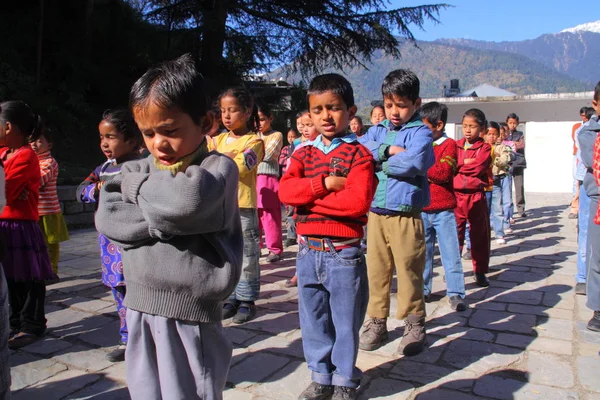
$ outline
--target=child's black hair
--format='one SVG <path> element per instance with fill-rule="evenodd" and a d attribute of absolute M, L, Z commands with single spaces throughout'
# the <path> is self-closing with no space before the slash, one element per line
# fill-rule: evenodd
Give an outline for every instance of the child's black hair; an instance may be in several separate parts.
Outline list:
<path fill-rule="evenodd" d="M 219 104 L 222 98 L 230 96 L 235 98 L 238 102 L 244 109 L 246 111 L 251 110 L 251 115 L 247 122 L 247 127 L 250 131 L 257 132 L 259 131 L 259 125 L 258 108 L 255 103 L 252 95 L 248 89 L 243 84 L 239 84 L 241 85 L 231 87 L 226 89 L 222 91 L 218 98 Z"/>
<path fill-rule="evenodd" d="M 141 134 L 131 112 L 126 109 L 110 109 L 103 112 L 102 120 L 112 124 L 116 129 L 120 133 L 124 136 L 125 141 L 133 140 L 139 143 Z"/>
<path fill-rule="evenodd" d="M 500 130 L 500 124 L 494 121 L 490 121 L 489 124 L 489 128 L 491 128 L 496 129 L 499 134 Z"/>
<path fill-rule="evenodd" d="M 485 114 L 480 109 L 472 108 L 465 112 L 463 116 L 463 121 L 465 117 L 469 117 L 475 119 L 478 125 L 479 125 L 484 128 L 487 128 L 487 122 Z"/>
<path fill-rule="evenodd" d="M 304 115 L 310 112 L 307 111 L 309 110 L 303 110 L 299 112 L 296 115 L 296 119 L 300 118 Z"/>
<path fill-rule="evenodd" d="M 420 81 L 415 73 L 406 69 L 399 69 L 391 72 L 385 77 L 382 86 L 382 94 L 384 98 L 389 98 L 393 96 L 406 97 L 414 103 L 420 98 Z"/>
<path fill-rule="evenodd" d="M 519 118 L 517 114 L 513 113 L 512 113 L 508 114 L 508 115 L 506 119 L 506 121 L 507 123 L 509 119 L 514 119 L 518 122 L 517 123 L 519 122 Z"/>
<path fill-rule="evenodd" d="M 29 105 L 21 101 L 8 101 L 0 103 L 0 123 L 4 124 L 8 122 L 17 127 L 27 140 L 31 137 L 35 136 L 38 137 L 44 135 L 45 127 L 43 119 L 38 115 L 33 112 Z"/>
<path fill-rule="evenodd" d="M 265 116 L 270 119 L 273 115 L 271 107 L 266 103 L 262 102 L 257 102 L 257 108 L 258 112 L 260 112 Z"/>
<path fill-rule="evenodd" d="M 505 122 L 500 122 L 499 125 L 500 126 L 506 129 L 508 129 L 508 124 Z"/>
<path fill-rule="evenodd" d="M 356 115 L 352 118 L 352 120 L 357 119 L 360 124 L 363 125 L 363 121 L 361 117 Z"/>
<path fill-rule="evenodd" d="M 135 82 L 130 91 L 129 105 L 132 111 L 137 107 L 146 108 L 152 103 L 164 109 L 175 108 L 189 115 L 194 122 L 199 126 L 209 107 L 207 84 L 202 76 L 197 70 L 194 62 L 190 54 L 185 54 L 174 60 L 164 62 L 151 68 L 140 78 Z"/>
<path fill-rule="evenodd" d="M 348 109 L 355 105 L 353 89 L 349 81 L 341 75 L 333 73 L 316 76 L 310 83 L 307 94 L 307 99 L 312 95 L 318 95 L 326 92 L 330 92 L 341 97 Z"/>
<path fill-rule="evenodd" d="M 38 130 L 28 137 L 28 140 L 30 143 L 35 141 L 39 139 L 40 137 L 44 137 L 49 144 L 53 143 L 53 139 L 54 133 L 52 129 L 47 127 L 46 128 L 42 130 Z"/>
<path fill-rule="evenodd" d="M 375 105 L 372 109 L 370 113 L 371 118 L 373 114 L 373 113 L 377 108 L 381 109 L 384 113 L 385 115 L 385 110 L 383 106 L 379 104 L 377 105 Z"/>
<path fill-rule="evenodd" d="M 600 82 L 599 80 L 596 86 L 595 85 L 594 94 L 594 99 L 596 102 L 600 102 Z"/>
<path fill-rule="evenodd" d="M 589 107 L 584 106 L 580 108 L 579 113 L 580 115 L 584 115 L 586 111 L 586 109 Z"/>
<path fill-rule="evenodd" d="M 584 113 L 587 120 L 590 120 L 593 116 L 595 113 L 595 109 L 592 107 L 585 107 Z"/>
<path fill-rule="evenodd" d="M 446 126 L 448 114 L 448 108 L 445 104 L 437 102 L 430 102 L 425 104 L 421 107 L 419 112 L 422 118 L 428 120 L 428 122 L 435 126 L 440 122 L 442 122 L 444 127 Z"/>

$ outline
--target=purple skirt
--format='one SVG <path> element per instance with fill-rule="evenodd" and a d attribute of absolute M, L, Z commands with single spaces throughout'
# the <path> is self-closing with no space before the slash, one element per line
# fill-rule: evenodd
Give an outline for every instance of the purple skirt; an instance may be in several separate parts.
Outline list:
<path fill-rule="evenodd" d="M 5 255 L 2 264 L 7 279 L 11 279 L 17 281 L 36 281 L 50 279 L 52 278 L 52 271 L 48 251 L 39 225 L 36 221 L 14 220 L 0 220 L 0 243 L 4 248 Z"/>

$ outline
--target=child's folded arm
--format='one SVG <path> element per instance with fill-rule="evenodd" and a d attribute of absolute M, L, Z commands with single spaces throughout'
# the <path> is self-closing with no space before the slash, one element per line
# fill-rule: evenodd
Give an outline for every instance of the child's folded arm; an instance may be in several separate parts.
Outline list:
<path fill-rule="evenodd" d="M 76 198 L 78 202 L 83 203 L 93 203 L 97 202 L 99 192 L 96 188 L 96 184 L 100 181 L 98 171 L 98 167 L 79 185 L 76 191 Z"/>
<path fill-rule="evenodd" d="M 438 184 L 446 183 L 452 181 L 456 171 L 457 159 L 456 161 L 457 155 L 456 146 L 448 146 L 440 155 L 440 160 L 435 162 L 433 166 L 429 169 L 427 174 L 429 181 Z"/>
<path fill-rule="evenodd" d="M 477 176 L 485 171 L 490 167 L 491 159 L 491 149 L 490 145 L 486 143 L 481 148 L 477 153 L 474 161 L 468 164 L 462 164 L 460 171 L 463 174 L 474 176 Z"/>
<path fill-rule="evenodd" d="M 98 231 L 103 234 L 116 244 L 126 249 L 138 246 L 151 239 L 149 232 L 149 226 L 144 217 L 140 208 L 134 204 L 128 203 L 122 200 L 121 186 L 122 176 L 115 176 L 112 180 L 106 183 L 102 188 L 102 196 L 100 197 L 99 206 L 95 216 L 95 224 Z"/>
<path fill-rule="evenodd" d="M 265 146 L 265 152 L 264 156 L 263 161 L 270 161 L 274 160 L 278 158 L 281 152 L 283 143 L 283 135 L 279 132 L 274 132 L 269 136 L 268 146 Z"/>
<path fill-rule="evenodd" d="M 17 155 L 12 164 L 10 174 L 6 174 L 5 181 L 5 190 L 6 204 L 10 206 L 14 203 L 28 186 L 34 177 L 34 171 L 30 167 L 30 158 Z M 36 182 L 39 179 L 35 178 Z M 37 175 L 37 171 L 35 171 L 36 175 Z"/>
<path fill-rule="evenodd" d="M 248 174 L 252 172 L 264 158 L 264 142 L 259 139 L 249 141 L 243 151 L 237 154 L 233 157 L 233 161 L 235 162 L 238 167 L 239 171 L 239 176 L 243 177 Z"/>
<path fill-rule="evenodd" d="M 43 188 L 55 175 L 55 168 L 53 168 L 54 161 L 52 163 L 45 165 L 41 168 L 40 167 L 41 181 L 40 187 Z"/>
<path fill-rule="evenodd" d="M 363 216 L 368 212 L 372 202 L 377 184 L 374 169 L 374 164 L 371 157 L 363 157 L 362 159 L 356 160 L 347 177 L 345 188 L 337 192 L 331 192 L 324 197 L 320 198 L 314 200 L 314 205 L 308 205 L 306 208 L 315 213 L 332 216 L 343 217 L 358 217 Z"/>
<path fill-rule="evenodd" d="M 396 177 L 413 178 L 417 176 L 426 176 L 428 170 L 434 163 L 435 159 L 432 147 L 432 133 L 428 130 L 415 133 L 410 144 L 406 146 L 405 151 L 395 154 L 382 164 L 382 170 L 386 175 Z"/>
<path fill-rule="evenodd" d="M 161 171 L 150 174 L 139 172 L 127 173 L 123 175 L 122 192 L 124 201 L 138 205 L 148 223 L 151 236 L 158 238 L 166 238 L 173 236 L 189 235 L 221 231 L 234 215 L 225 206 L 228 198 L 236 198 L 238 178 L 238 172 L 236 166 L 227 158 L 220 156 L 215 171 L 209 170 L 202 166 L 193 165 L 188 167 L 184 173 L 178 173 L 174 176 L 168 171 Z"/>
<path fill-rule="evenodd" d="M 289 165 L 285 174 L 280 181 L 279 195 L 280 199 L 283 203 L 294 207 L 303 206 L 312 203 L 317 199 L 326 195 L 328 191 L 325 187 L 324 181 L 325 175 L 322 175 L 311 178 L 304 177 L 304 164 L 301 162 L 304 152 L 302 148 L 291 156 Z"/>

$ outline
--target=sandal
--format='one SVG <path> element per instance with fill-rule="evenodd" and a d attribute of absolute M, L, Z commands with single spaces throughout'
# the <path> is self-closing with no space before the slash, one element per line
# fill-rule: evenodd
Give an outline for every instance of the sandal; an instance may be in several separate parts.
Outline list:
<path fill-rule="evenodd" d="M 8 341 L 8 345 L 9 349 L 17 349 L 28 345 L 38 341 L 41 337 L 37 335 L 23 332 L 20 332 L 14 336 Z"/>

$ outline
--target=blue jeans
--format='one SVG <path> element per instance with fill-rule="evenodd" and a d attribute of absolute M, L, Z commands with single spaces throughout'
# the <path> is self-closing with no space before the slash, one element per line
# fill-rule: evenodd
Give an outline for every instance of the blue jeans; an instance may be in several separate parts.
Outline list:
<path fill-rule="evenodd" d="M 260 292 L 260 268 L 259 264 L 260 252 L 257 209 L 240 208 L 240 213 L 242 229 L 244 237 L 243 242 L 244 246 L 243 250 L 242 269 L 240 279 L 235 290 L 229 298 L 229 300 L 248 301 L 248 302 L 257 300 Z"/>
<path fill-rule="evenodd" d="M 494 182 L 492 194 L 491 211 L 491 221 L 495 234 L 496 238 L 504 238 L 505 234 L 504 229 L 509 228 L 510 226 L 510 219 L 509 217 L 512 198 L 509 203 L 505 201 L 507 197 L 511 196 L 511 193 L 506 189 L 510 189 L 509 184 L 509 177 L 498 177 Z"/>
<path fill-rule="evenodd" d="M 492 191 L 485 191 L 485 193 L 486 201 L 488 206 L 488 210 L 491 210 L 492 201 L 492 197 L 493 193 Z"/>
<path fill-rule="evenodd" d="M 587 275 L 587 257 L 586 253 L 589 222 L 590 217 L 589 216 L 591 208 L 591 200 L 582 185 L 580 190 L 579 199 L 578 224 L 578 243 L 577 266 L 576 283 L 585 283 Z"/>
<path fill-rule="evenodd" d="M 355 366 L 358 353 L 359 331 L 365 317 L 369 294 L 365 257 L 359 247 L 351 247 L 335 252 L 329 239 L 325 239 L 328 244 L 325 251 L 309 249 L 306 244 L 300 243 L 297 259 L 299 314 L 304 353 L 309 368 L 312 372 L 312 380 L 319 384 L 351 387 L 356 389 L 363 373 Z"/>
<path fill-rule="evenodd" d="M 422 218 L 424 227 L 426 247 L 424 277 L 424 294 L 429 295 L 432 291 L 433 269 L 434 248 L 437 236 L 443 267 L 445 271 L 447 290 L 447 297 L 458 296 L 464 299 L 465 291 L 464 276 L 459 247 L 456 220 L 453 210 L 445 210 L 437 212 L 422 212 Z"/>
<path fill-rule="evenodd" d="M 510 174 L 506 174 L 504 177 L 500 177 L 495 180 L 494 185 L 495 186 L 497 180 L 499 188 L 501 197 L 501 204 L 503 216 L 502 223 L 503 221 L 503 229 L 507 229 L 511 226 L 510 221 L 513 217 L 514 211 L 514 207 L 512 195 L 512 177 Z M 497 190 L 495 187 L 493 190 Z"/>

